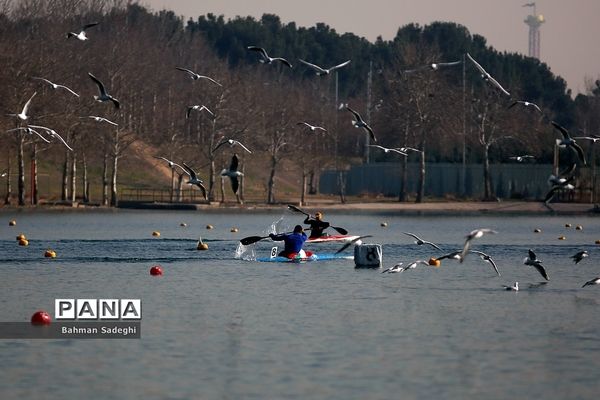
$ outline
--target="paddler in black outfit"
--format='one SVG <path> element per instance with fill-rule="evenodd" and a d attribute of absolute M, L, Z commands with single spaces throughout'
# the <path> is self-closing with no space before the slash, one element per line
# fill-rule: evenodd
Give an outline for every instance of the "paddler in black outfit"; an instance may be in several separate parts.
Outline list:
<path fill-rule="evenodd" d="M 319 211 L 315 213 L 314 218 L 311 218 L 309 214 L 304 221 L 305 224 L 309 224 L 311 228 L 311 234 L 309 239 L 314 239 L 322 237 L 327 235 L 323 231 L 331 225 L 329 223 L 322 220 L 323 213 Z"/>

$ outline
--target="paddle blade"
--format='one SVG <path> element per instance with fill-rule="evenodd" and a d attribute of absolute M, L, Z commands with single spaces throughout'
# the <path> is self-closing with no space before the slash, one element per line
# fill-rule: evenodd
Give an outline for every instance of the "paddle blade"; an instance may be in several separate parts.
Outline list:
<path fill-rule="evenodd" d="M 249 236 L 251 237 L 247 237 L 240 240 L 240 243 L 245 246 L 255 243 L 261 240 L 270 237 L 268 236 Z"/>
<path fill-rule="evenodd" d="M 331 226 L 331 228 L 332 228 L 338 232 L 343 235 L 347 235 L 348 233 L 349 232 L 345 229 L 340 227 Z"/>
<path fill-rule="evenodd" d="M 310 215 L 301 209 L 293 205 L 288 205 L 288 208 L 294 211 L 301 213 L 307 216 L 309 216 Z"/>

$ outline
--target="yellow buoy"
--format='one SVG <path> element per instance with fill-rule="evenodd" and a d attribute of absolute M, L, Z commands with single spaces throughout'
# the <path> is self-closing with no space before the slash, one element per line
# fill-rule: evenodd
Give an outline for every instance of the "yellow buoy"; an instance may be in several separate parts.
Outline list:
<path fill-rule="evenodd" d="M 595 243 L 595 244 L 599 244 L 600 246 L 600 240 L 596 240 Z"/>
<path fill-rule="evenodd" d="M 16 238 L 17 241 L 23 240 L 27 240 L 25 235 L 21 233 L 22 234 L 19 234 Z"/>
<path fill-rule="evenodd" d="M 16 226 L 16 220 L 12 220 L 10 221 L 9 222 L 9 226 Z"/>
<path fill-rule="evenodd" d="M 540 228 L 536 228 L 535 230 L 534 228 L 534 233 L 541 233 L 542 230 Z"/>
<path fill-rule="evenodd" d="M 566 228 L 570 228 L 572 225 L 570 223 L 566 223 L 565 226 Z"/>
<path fill-rule="evenodd" d="M 562 236 L 558 237 L 558 240 L 566 240 L 566 237 L 565 236 Z"/>
<path fill-rule="evenodd" d="M 582 225 L 577 225 L 575 229 L 578 230 L 583 230 L 583 229 Z"/>
<path fill-rule="evenodd" d="M 428 263 L 430 266 L 439 267 L 441 264 L 440 260 L 437 259 L 432 257 L 428 261 Z"/>
<path fill-rule="evenodd" d="M 183 227 L 187 227 L 187 223 L 183 222 L 179 224 L 181 225 L 179 226 Z"/>
<path fill-rule="evenodd" d="M 153 231 L 152 234 L 152 236 L 156 237 L 160 237 L 160 232 L 156 231 Z"/>
<path fill-rule="evenodd" d="M 206 229 L 210 229 L 209 230 L 214 228 L 213 225 L 208 224 L 207 226 L 206 224 Z"/>
<path fill-rule="evenodd" d="M 19 245 L 22 246 L 28 246 L 29 243 L 27 239 L 20 239 L 18 242 Z"/>
<path fill-rule="evenodd" d="M 204 243 L 200 237 L 199 240 L 197 244 L 197 250 L 208 250 L 208 244 Z"/>
<path fill-rule="evenodd" d="M 387 227 L 388 225 L 388 223 L 386 222 L 381 222 L 380 225 L 382 227 Z"/>
<path fill-rule="evenodd" d="M 232 227 L 230 230 L 230 232 L 235 233 L 239 231 L 239 229 L 235 227 Z"/>
<path fill-rule="evenodd" d="M 57 255 L 55 251 L 50 249 L 49 249 L 45 251 L 44 256 L 44 257 L 49 258 L 56 258 Z"/>

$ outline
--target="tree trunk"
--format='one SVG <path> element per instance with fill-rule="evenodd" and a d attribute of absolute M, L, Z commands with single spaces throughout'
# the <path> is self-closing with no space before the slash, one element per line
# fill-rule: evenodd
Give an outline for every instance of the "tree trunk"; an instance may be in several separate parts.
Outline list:
<path fill-rule="evenodd" d="M 34 142 L 32 150 L 31 163 L 32 186 L 32 190 L 31 205 L 37 205 L 39 200 L 38 189 L 38 184 L 37 161 L 37 147 Z"/>
<path fill-rule="evenodd" d="M 339 170 L 338 173 L 338 185 L 340 200 L 341 204 L 345 204 L 346 203 L 345 192 L 346 184 L 344 175 L 343 171 Z"/>
<path fill-rule="evenodd" d="M 89 203 L 90 199 L 89 198 L 89 188 L 88 175 L 86 158 L 84 153 L 82 157 L 82 166 L 83 170 L 82 172 L 83 178 L 82 176 L 83 182 L 82 181 L 83 190 L 83 202 L 85 203 Z"/>
<path fill-rule="evenodd" d="M 267 203 L 272 205 L 275 201 L 274 193 L 275 177 L 277 162 L 277 158 L 272 156 L 271 159 L 271 167 L 268 182 L 268 188 Z"/>
<path fill-rule="evenodd" d="M 171 203 L 174 202 L 175 196 L 175 169 L 173 168 L 171 168 L 171 172 L 170 191 L 170 201 Z"/>
<path fill-rule="evenodd" d="M 419 186 L 417 194 L 416 203 L 422 203 L 424 199 L 425 193 L 425 181 L 426 175 L 425 152 L 425 141 L 423 140 L 421 144 L 420 151 L 421 149 L 420 156 L 420 161 L 419 182 Z"/>
<path fill-rule="evenodd" d="M 118 207 L 117 186 L 117 182 L 118 162 L 118 158 L 120 158 L 116 155 L 113 155 L 113 163 L 111 179 L 111 196 L 110 205 L 114 207 Z"/>
<path fill-rule="evenodd" d="M 213 157 L 209 165 L 209 181 L 208 198 L 209 202 L 215 200 L 214 191 L 214 187 L 216 182 L 215 173 L 215 162 Z"/>
<path fill-rule="evenodd" d="M 306 203 L 307 184 L 308 172 L 307 172 L 305 167 L 303 165 L 302 172 L 302 176 L 301 193 L 300 206 L 304 206 Z"/>
<path fill-rule="evenodd" d="M 69 159 L 69 155 L 68 151 L 65 151 L 65 158 L 63 163 L 62 174 L 61 200 L 63 201 L 67 201 L 68 197 L 68 175 Z"/>
<path fill-rule="evenodd" d="M 221 177 L 220 182 L 220 189 L 221 199 L 221 203 L 225 203 L 225 188 L 224 190 L 225 184 L 224 180 L 225 181 L 224 177 Z"/>
<path fill-rule="evenodd" d="M 71 182 L 70 183 L 70 191 L 71 201 L 73 204 L 76 200 L 76 180 L 77 176 L 76 167 L 76 155 L 77 154 L 73 153 L 71 158 L 70 173 Z"/>
<path fill-rule="evenodd" d="M 177 185 L 177 202 L 181 202 L 182 201 L 183 179 L 184 174 L 178 174 Z"/>
<path fill-rule="evenodd" d="M 489 158 L 489 145 L 485 145 L 484 148 L 483 172 L 484 184 L 484 200 L 491 200 L 492 196 L 491 179 L 490 173 Z"/>
<path fill-rule="evenodd" d="M 402 160 L 402 167 L 401 184 L 399 196 L 399 197 L 398 201 L 403 202 L 407 200 L 407 196 L 408 174 L 408 157 L 403 155 Z"/>
<path fill-rule="evenodd" d="M 24 153 L 24 139 L 22 131 L 18 131 L 18 139 L 17 145 L 18 149 L 17 153 L 18 163 L 18 206 L 25 206 L 25 176 Z"/>
<path fill-rule="evenodd" d="M 243 204 L 245 200 L 244 196 L 245 178 L 245 162 L 243 165 L 242 163 L 242 167 L 241 171 L 243 175 L 239 177 L 240 182 L 239 183 L 238 196 L 238 200 L 239 204 Z"/>
<path fill-rule="evenodd" d="M 315 173 L 314 167 L 309 173 L 308 180 L 308 194 L 309 194 L 313 195 L 317 193 L 315 178 L 316 174 Z"/>
<path fill-rule="evenodd" d="M 105 206 L 109 205 L 108 204 L 108 153 L 105 151 L 103 159 L 103 165 L 102 186 L 102 204 Z"/>
<path fill-rule="evenodd" d="M 10 151 L 9 149 L 7 158 L 6 183 L 6 190 L 5 205 L 10 205 L 11 201 L 11 190 L 12 192 L 11 183 L 11 158 Z"/>

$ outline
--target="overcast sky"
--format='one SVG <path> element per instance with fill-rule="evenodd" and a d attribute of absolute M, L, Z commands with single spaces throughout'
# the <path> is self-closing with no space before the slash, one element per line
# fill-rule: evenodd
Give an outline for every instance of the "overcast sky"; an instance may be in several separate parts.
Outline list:
<path fill-rule="evenodd" d="M 476 33 L 485 37 L 490 45 L 498 50 L 528 54 L 528 27 L 523 21 L 533 9 L 521 7 L 532 0 L 304 0 L 139 0 L 156 11 L 165 8 L 173 10 L 176 14 L 194 18 L 209 13 L 231 18 L 250 15 L 259 18 L 265 13 L 277 14 L 284 23 L 293 22 L 300 26 L 310 27 L 319 22 L 324 22 L 339 33 L 350 32 L 373 41 L 380 35 L 386 40 L 392 39 L 400 26 L 413 22 L 423 25 L 436 21 L 452 21 L 466 26 L 472 34 Z M 553 72 L 563 77 L 575 93 L 585 91 L 585 78 L 600 79 L 600 0 L 537 0 L 537 13 L 543 15 L 547 22 L 541 26 L 541 61 L 547 63 Z"/>

